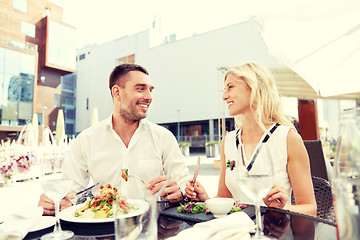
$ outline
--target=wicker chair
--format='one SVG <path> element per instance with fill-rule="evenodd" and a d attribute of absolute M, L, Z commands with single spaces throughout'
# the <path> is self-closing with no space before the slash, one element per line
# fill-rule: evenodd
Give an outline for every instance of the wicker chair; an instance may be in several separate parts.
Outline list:
<path fill-rule="evenodd" d="M 330 183 L 326 180 L 318 177 L 312 176 L 314 191 L 317 204 L 317 217 L 331 222 L 335 224 L 335 216 L 333 204 L 333 199 L 332 194 L 331 187 Z M 295 201 L 293 193 L 291 196 L 291 200 L 292 204 L 295 204 Z"/>
<path fill-rule="evenodd" d="M 322 147 L 322 144 L 320 140 L 305 140 L 304 143 L 308 153 L 310 161 L 310 165 L 311 175 L 314 176 L 322 178 L 328 181 L 328 176 L 326 168 L 324 155 Z"/>

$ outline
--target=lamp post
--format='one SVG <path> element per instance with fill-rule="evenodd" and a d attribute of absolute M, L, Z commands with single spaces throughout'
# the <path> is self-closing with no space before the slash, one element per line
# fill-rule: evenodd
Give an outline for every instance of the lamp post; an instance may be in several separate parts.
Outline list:
<path fill-rule="evenodd" d="M 180 109 L 177 109 L 178 118 L 177 125 L 177 139 L 179 143 L 180 141 Z"/>

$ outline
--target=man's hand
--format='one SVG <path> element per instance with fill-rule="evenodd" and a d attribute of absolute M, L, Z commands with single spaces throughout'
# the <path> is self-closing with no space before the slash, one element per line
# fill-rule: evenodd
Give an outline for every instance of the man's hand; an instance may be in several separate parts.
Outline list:
<path fill-rule="evenodd" d="M 44 194 L 42 194 L 39 201 L 38 206 L 42 206 L 44 210 L 43 211 L 43 215 L 54 215 L 55 213 L 55 206 L 53 201 Z M 60 202 L 60 210 L 64 209 L 73 205 L 72 204 L 68 199 L 72 199 L 73 197 L 71 193 L 68 193 L 65 198 L 63 198 Z"/>
<path fill-rule="evenodd" d="M 176 202 L 183 200 L 183 197 L 181 191 L 178 186 L 176 181 L 174 180 L 170 180 L 168 184 L 160 194 L 160 197 L 164 197 L 167 200 L 173 203 Z M 160 176 L 150 181 L 146 186 L 147 189 L 149 189 L 152 195 L 156 194 L 163 186 L 166 182 L 167 180 L 167 176 Z"/>

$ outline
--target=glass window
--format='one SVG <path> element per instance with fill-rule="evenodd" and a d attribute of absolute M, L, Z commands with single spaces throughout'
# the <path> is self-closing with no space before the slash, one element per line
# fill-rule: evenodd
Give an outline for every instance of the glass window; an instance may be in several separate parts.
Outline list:
<path fill-rule="evenodd" d="M 67 109 L 65 118 L 68 119 L 75 119 L 75 113 L 74 109 Z"/>
<path fill-rule="evenodd" d="M 27 13 L 27 2 L 28 4 L 27 0 L 13 0 L 13 8 L 17 10 L 21 11 L 25 13 Z"/>
<path fill-rule="evenodd" d="M 61 106 L 60 103 L 60 95 L 59 94 L 55 94 L 55 105 L 56 107 L 60 107 Z"/>
<path fill-rule="evenodd" d="M 65 130 L 66 134 L 70 134 L 74 133 L 74 125 L 72 124 L 66 124 Z"/>
<path fill-rule="evenodd" d="M 35 56 L 0 47 L 0 108 L 2 111 L 0 117 L 1 124 L 2 123 L 13 126 L 23 125 L 23 124 L 32 119 L 33 101 L 34 78 L 35 72 Z"/>
<path fill-rule="evenodd" d="M 67 68 L 75 70 L 76 68 L 76 33 L 75 29 L 59 23 L 50 20 L 48 23 L 48 29 L 47 36 L 48 34 L 47 43 L 47 64 L 53 64 Z"/>
<path fill-rule="evenodd" d="M 81 60 L 85 59 L 86 55 L 85 57 L 85 54 L 81 54 L 79 57 L 79 60 Z"/>
<path fill-rule="evenodd" d="M 18 75 L 20 73 L 21 69 L 21 53 L 13 50 L 7 49 L 5 49 L 5 73 L 14 75 Z"/>
<path fill-rule="evenodd" d="M 35 33 L 36 29 L 35 25 L 24 21 L 22 21 L 21 24 L 21 32 L 25 35 L 30 37 L 35 38 Z"/>

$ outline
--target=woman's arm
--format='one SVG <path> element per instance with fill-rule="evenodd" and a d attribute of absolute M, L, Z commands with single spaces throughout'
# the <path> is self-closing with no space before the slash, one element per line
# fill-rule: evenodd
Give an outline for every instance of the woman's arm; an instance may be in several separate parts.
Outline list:
<path fill-rule="evenodd" d="M 221 152 L 220 159 L 220 174 L 218 187 L 218 191 L 217 196 L 220 197 L 227 197 L 232 198 L 232 195 L 226 186 L 225 181 L 226 165 L 225 150 L 224 152 L 225 142 L 225 137 L 222 139 L 220 151 Z"/>
<path fill-rule="evenodd" d="M 296 205 L 287 204 L 284 208 L 293 211 L 298 212 L 309 215 L 316 216 L 317 210 L 317 206 L 311 176 L 309 158 L 301 136 L 292 129 L 288 132 L 287 140 L 287 144 L 288 160 L 287 169 L 290 181 L 293 191 Z"/>

